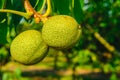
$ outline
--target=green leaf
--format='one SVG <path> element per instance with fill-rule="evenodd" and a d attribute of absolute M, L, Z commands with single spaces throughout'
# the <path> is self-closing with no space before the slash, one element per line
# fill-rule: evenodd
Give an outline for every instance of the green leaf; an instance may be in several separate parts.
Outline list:
<path fill-rule="evenodd" d="M 4 20 L 6 19 L 6 13 L 0 13 L 0 23 Z"/>
<path fill-rule="evenodd" d="M 6 40 L 7 34 L 7 23 L 5 21 L 4 23 L 0 23 L 0 44 L 6 44 L 7 42 L 7 38 Z"/>
<path fill-rule="evenodd" d="M 6 48 L 5 47 L 1 47 L 0 50 L 0 63 L 4 61 L 8 58 L 9 54 Z"/>
<path fill-rule="evenodd" d="M 80 0 L 52 0 L 52 8 L 54 13 L 60 14 L 73 16 L 77 21 L 79 24 L 83 19 L 83 12 L 82 12 Z"/>
<path fill-rule="evenodd" d="M 24 6 L 23 8 L 23 1 L 21 0 L 11 0 L 11 3 L 10 1 L 12 8 L 13 9 L 20 11 L 23 10 Z"/>
<path fill-rule="evenodd" d="M 82 50 L 80 51 L 79 52 L 79 56 L 78 54 L 79 58 L 79 63 L 82 64 L 88 63 L 90 60 L 90 56 L 89 58 L 90 53 L 89 50 Z"/>
<path fill-rule="evenodd" d="M 31 7 L 35 7 L 35 5 L 36 5 L 38 1 L 42 1 L 40 0 L 29 0 L 31 5 L 33 6 Z"/>
<path fill-rule="evenodd" d="M 8 1 L 10 5 L 9 6 L 11 5 L 11 10 L 15 10 L 23 12 L 24 11 L 23 0 L 12 0 L 10 1 L 12 2 Z M 12 19 L 11 19 L 15 25 L 15 26 L 18 25 L 20 20 L 21 20 L 22 16 L 17 15 L 13 14 L 8 17 L 12 17 Z"/>
<path fill-rule="evenodd" d="M 84 0 L 80 0 L 80 2 L 82 10 L 83 10 L 84 4 Z"/>
<path fill-rule="evenodd" d="M 14 73 L 16 77 L 16 78 L 20 79 L 21 77 L 21 73 L 22 73 L 20 68 L 16 68 Z"/>
<path fill-rule="evenodd" d="M 2 80 L 9 80 L 9 73 L 4 73 L 2 77 Z"/>
<path fill-rule="evenodd" d="M 108 63 L 106 64 L 104 64 L 103 67 L 103 71 L 106 73 L 111 72 L 115 72 L 116 71 L 113 65 Z"/>
<path fill-rule="evenodd" d="M 42 13 L 43 8 L 44 10 L 46 0 L 37 0 L 35 6 L 34 7 L 36 10 L 37 11 L 41 13 Z"/>
<path fill-rule="evenodd" d="M 52 0 L 52 6 L 53 12 L 57 13 L 58 14 L 69 15 L 70 13 L 69 5 L 70 1 L 71 0 Z"/>
<path fill-rule="evenodd" d="M 4 8 L 6 0 L 0 0 L 0 9 Z"/>
<path fill-rule="evenodd" d="M 103 28 L 107 27 L 107 23 L 105 22 L 101 22 L 100 25 L 100 27 L 104 27 Z"/>
<path fill-rule="evenodd" d="M 111 77 L 110 75 L 110 80 L 118 80 L 117 75 L 118 74 L 112 73 Z"/>
<path fill-rule="evenodd" d="M 73 12 L 74 16 L 78 23 L 81 23 L 83 19 L 83 15 L 84 17 L 83 12 L 81 6 L 80 0 L 74 0 L 74 5 Z"/>

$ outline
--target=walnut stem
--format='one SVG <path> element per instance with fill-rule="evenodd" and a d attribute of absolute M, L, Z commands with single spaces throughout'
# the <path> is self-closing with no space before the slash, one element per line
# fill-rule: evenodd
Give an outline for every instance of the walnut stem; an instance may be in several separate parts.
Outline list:
<path fill-rule="evenodd" d="M 41 21 L 45 22 L 47 19 L 47 18 L 36 12 L 36 11 L 31 5 L 29 1 L 30 0 L 24 0 L 24 5 L 26 12 L 32 15 L 33 15 L 34 19 L 35 17 L 35 22 L 38 23 Z"/>

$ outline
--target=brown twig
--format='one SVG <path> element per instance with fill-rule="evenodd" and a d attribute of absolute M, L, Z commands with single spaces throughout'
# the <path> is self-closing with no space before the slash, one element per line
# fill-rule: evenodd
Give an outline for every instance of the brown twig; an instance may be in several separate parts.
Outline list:
<path fill-rule="evenodd" d="M 111 52 L 115 52 L 116 50 L 114 46 L 109 44 L 99 33 L 94 31 L 91 26 L 87 24 L 86 26 L 90 31 L 91 32 L 93 33 L 95 38 L 104 46 L 107 50 Z"/>

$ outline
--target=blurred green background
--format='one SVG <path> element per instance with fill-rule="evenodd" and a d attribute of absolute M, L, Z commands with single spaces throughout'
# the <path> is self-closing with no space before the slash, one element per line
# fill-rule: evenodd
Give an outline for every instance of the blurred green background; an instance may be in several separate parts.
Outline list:
<path fill-rule="evenodd" d="M 49 16 L 53 16 L 58 14 L 69 15 L 75 18 L 77 21 L 82 27 L 82 34 L 80 39 L 76 45 L 71 49 L 64 51 L 55 52 L 55 51 L 51 49 L 51 52 L 44 59 L 44 60 L 37 64 L 28 66 L 20 64 L 14 61 L 11 57 L 9 49 L 12 41 L 15 37 L 17 35 L 21 32 L 30 28 L 40 30 L 42 26 L 42 23 L 36 24 L 33 19 L 27 20 L 21 16 L 13 14 L 7 13 L 1 13 L 0 11 L 0 80 L 68 80 L 120 80 L 120 46 L 120 0 L 51 0 L 51 4 L 52 12 Z M 20 11 L 25 12 L 25 10 L 23 4 L 23 0 L 0 0 L 0 9 L 8 9 Z M 29 0 L 32 5 L 36 11 L 40 11 L 43 7 L 44 6 L 45 11 L 47 7 L 46 4 L 44 5 L 45 0 Z"/>

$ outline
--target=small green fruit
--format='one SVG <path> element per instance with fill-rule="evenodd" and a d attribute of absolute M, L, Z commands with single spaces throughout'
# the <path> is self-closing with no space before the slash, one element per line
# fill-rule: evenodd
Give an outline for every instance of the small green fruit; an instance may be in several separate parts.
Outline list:
<path fill-rule="evenodd" d="M 80 26 L 76 21 L 75 19 L 69 16 L 65 15 L 55 15 L 57 16 L 50 17 L 45 23 L 42 29 L 42 37 L 43 39 L 46 43 L 47 44 L 52 47 L 54 47 L 58 49 L 64 49 L 69 48 L 75 44 L 78 40 L 81 34 L 81 31 Z"/>
<path fill-rule="evenodd" d="M 42 60 L 47 54 L 48 46 L 44 43 L 42 39 L 41 34 L 39 31 L 33 30 L 29 30 L 25 31 L 21 33 L 15 38 L 11 44 L 10 49 L 11 55 L 13 58 L 15 60 L 21 63 L 26 64 L 34 64 Z"/>

